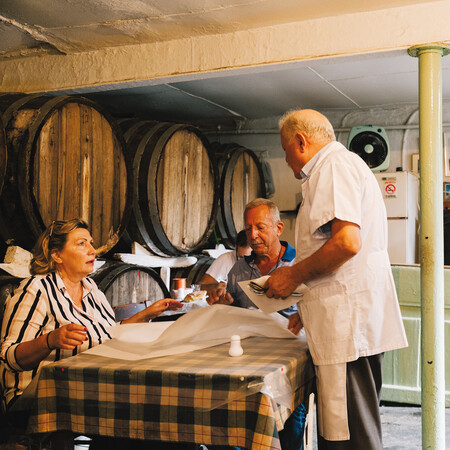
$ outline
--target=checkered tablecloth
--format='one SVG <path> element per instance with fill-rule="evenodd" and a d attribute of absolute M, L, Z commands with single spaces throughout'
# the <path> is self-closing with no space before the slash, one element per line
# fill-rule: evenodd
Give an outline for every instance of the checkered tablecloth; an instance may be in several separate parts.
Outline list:
<path fill-rule="evenodd" d="M 314 383 L 314 371 L 310 356 L 298 340 L 252 337 L 242 341 L 244 356 L 232 358 L 228 355 L 229 343 L 188 353 L 135 361 L 118 360 L 83 354 L 43 367 L 38 380 L 28 427 L 29 433 L 46 433 L 65 429 L 84 435 L 99 435 L 115 437 L 237 446 L 253 449 L 280 449 L 278 433 L 292 410 L 301 403 L 306 403 Z M 269 395 L 260 393 L 266 375 L 287 375 L 293 391 L 290 408 L 279 404 Z"/>

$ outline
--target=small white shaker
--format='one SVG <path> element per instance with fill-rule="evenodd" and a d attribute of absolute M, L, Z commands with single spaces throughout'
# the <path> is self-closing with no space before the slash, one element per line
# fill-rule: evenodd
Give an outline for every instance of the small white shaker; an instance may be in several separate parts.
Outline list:
<path fill-rule="evenodd" d="M 239 335 L 232 335 L 231 338 L 230 348 L 229 351 L 229 355 L 234 357 L 235 356 L 240 356 L 243 354 L 243 350 L 241 344 Z"/>

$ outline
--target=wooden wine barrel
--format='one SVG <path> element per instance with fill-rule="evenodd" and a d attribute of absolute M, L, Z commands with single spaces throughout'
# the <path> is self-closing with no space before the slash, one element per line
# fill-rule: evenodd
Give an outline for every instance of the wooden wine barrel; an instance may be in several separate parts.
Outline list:
<path fill-rule="evenodd" d="M 0 109 L 4 123 L 8 153 L 7 174 L 0 200 L 0 207 L 3 220 L 2 239 L 13 239 L 19 245 L 30 251 L 37 238 L 52 221 L 81 217 L 88 222 L 99 255 L 104 254 L 116 244 L 129 219 L 132 201 L 131 166 L 124 151 L 125 143 L 121 130 L 110 116 L 95 103 L 82 97 L 37 95 L 7 94 L 0 96 Z"/>
<path fill-rule="evenodd" d="M 95 281 L 99 288 L 105 295 L 110 303 L 113 307 L 134 302 L 142 302 L 146 300 L 154 301 L 170 297 L 169 292 L 156 270 L 147 267 L 111 261 L 105 264 L 90 276 Z"/>
<path fill-rule="evenodd" d="M 0 328 L 2 321 L 4 304 L 9 295 L 13 295 L 14 291 L 19 285 L 22 280 L 23 279 L 19 278 L 7 274 L 4 271 L 3 274 L 0 274 Z"/>
<path fill-rule="evenodd" d="M 194 127 L 189 125 L 147 121 L 139 123 L 132 120 L 120 122 L 127 144 L 127 148 L 133 161 L 134 198 L 133 205 L 133 213 L 127 230 L 131 238 L 145 247 L 154 254 L 162 256 L 192 253 L 203 247 L 213 229 L 218 206 L 218 172 L 214 157 L 210 154 L 208 140 Z"/>
<path fill-rule="evenodd" d="M 7 160 L 7 156 L 6 137 L 3 122 L 0 115 L 0 194 L 1 194 L 6 174 Z"/>
<path fill-rule="evenodd" d="M 238 232 L 244 229 L 244 210 L 247 203 L 259 197 L 266 198 L 266 188 L 262 166 L 260 161 L 254 152 L 237 144 L 228 144 L 215 147 L 220 176 L 220 192 L 219 209 L 216 228 L 220 237 L 222 242 L 229 247 L 233 248 L 235 239 Z"/>

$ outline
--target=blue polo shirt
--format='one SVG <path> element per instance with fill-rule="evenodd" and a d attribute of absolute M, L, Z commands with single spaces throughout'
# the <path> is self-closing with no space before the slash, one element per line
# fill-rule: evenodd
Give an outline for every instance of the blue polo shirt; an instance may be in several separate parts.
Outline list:
<path fill-rule="evenodd" d="M 227 290 L 234 299 L 233 305 L 236 306 L 246 308 L 252 307 L 256 308 L 256 305 L 251 301 L 238 284 L 241 281 L 259 278 L 263 275 L 255 262 L 255 255 L 253 251 L 250 255 L 238 260 L 231 269 L 228 276 Z M 286 241 L 280 241 L 281 245 L 285 247 L 285 252 L 280 260 L 269 272 L 269 274 L 277 268 L 285 266 L 293 266 L 296 253 L 295 249 Z M 286 311 L 295 311 L 297 308 L 291 309 L 288 308 Z"/>

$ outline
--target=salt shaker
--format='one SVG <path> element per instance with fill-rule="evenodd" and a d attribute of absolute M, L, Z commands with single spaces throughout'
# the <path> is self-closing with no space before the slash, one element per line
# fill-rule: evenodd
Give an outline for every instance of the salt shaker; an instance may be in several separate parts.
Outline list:
<path fill-rule="evenodd" d="M 231 335 L 231 340 L 229 352 L 229 355 L 234 357 L 235 356 L 240 356 L 243 354 L 243 350 L 241 344 L 239 335 L 233 335 L 232 337 Z"/>

